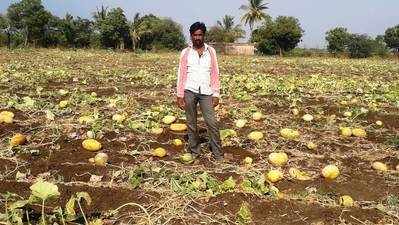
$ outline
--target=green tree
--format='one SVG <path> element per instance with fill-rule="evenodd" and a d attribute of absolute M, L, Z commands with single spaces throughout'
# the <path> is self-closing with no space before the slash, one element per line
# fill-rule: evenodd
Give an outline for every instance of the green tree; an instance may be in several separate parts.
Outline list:
<path fill-rule="evenodd" d="M 388 47 L 395 50 L 398 57 L 399 57 L 399 25 L 397 25 L 397 26 L 389 28 L 385 31 L 385 33 L 384 40 Z"/>
<path fill-rule="evenodd" d="M 93 13 L 95 14 L 93 16 L 95 21 L 98 21 L 105 20 L 107 16 L 108 12 L 108 8 L 103 6 L 102 4 L 101 9 L 98 9 L 97 7 L 97 11 Z"/>
<path fill-rule="evenodd" d="M 276 55 L 278 51 L 278 49 L 277 45 L 274 40 L 270 39 L 265 39 L 259 42 L 258 41 L 257 47 L 257 51 L 265 55 Z"/>
<path fill-rule="evenodd" d="M 374 40 L 367 35 L 352 34 L 349 40 L 348 46 L 348 50 L 351 58 L 366 58 L 372 55 L 374 43 Z"/>
<path fill-rule="evenodd" d="M 385 57 L 389 55 L 389 49 L 387 45 L 384 40 L 384 35 L 378 35 L 373 41 L 373 51 L 372 49 L 373 54 L 378 56 Z"/>
<path fill-rule="evenodd" d="M 118 48 L 124 49 L 126 44 L 130 41 L 129 34 L 129 29 L 128 22 L 124 13 L 121 8 L 115 8 L 108 11 L 106 8 L 102 7 L 101 11 L 97 11 L 94 16 L 96 22 L 96 26 L 99 31 L 101 35 L 101 42 L 103 47 L 107 47 Z"/>
<path fill-rule="evenodd" d="M 20 2 L 16 3 L 10 5 L 7 11 L 7 17 L 9 18 L 11 27 L 15 28 L 24 34 L 25 38 L 24 43 L 26 47 L 29 43 L 33 43 L 34 46 L 38 44 L 43 44 L 45 41 L 45 30 L 48 23 L 52 16 L 49 12 L 45 10 L 44 6 L 42 4 L 41 0 L 21 0 Z"/>
<path fill-rule="evenodd" d="M 295 48 L 299 42 L 300 42 L 304 32 L 301 27 L 298 19 L 291 17 L 284 16 L 280 16 L 273 20 L 269 20 L 265 21 L 261 27 L 254 31 L 251 38 L 251 42 L 256 42 L 258 47 L 259 51 L 264 54 L 274 54 L 279 53 L 280 57 L 285 52 L 289 51 Z"/>
<path fill-rule="evenodd" d="M 241 25 L 235 25 L 234 21 L 234 17 L 227 15 L 225 15 L 222 19 L 221 21 L 217 21 L 217 25 L 212 27 L 206 35 L 207 35 L 206 39 L 210 42 L 219 42 L 232 43 L 245 36 L 245 32 L 241 27 Z"/>
<path fill-rule="evenodd" d="M 7 28 L 8 26 L 8 22 L 6 17 L 1 14 L 0 15 L 0 29 L 2 29 L 2 30 Z"/>
<path fill-rule="evenodd" d="M 341 53 L 347 52 L 347 48 L 351 35 L 346 28 L 341 27 L 337 27 L 326 32 L 326 36 L 325 38 L 328 44 L 327 48 L 329 52 L 335 55 Z"/>
<path fill-rule="evenodd" d="M 172 20 L 167 18 L 160 18 L 150 14 L 144 16 L 140 18 L 140 27 L 141 33 L 139 42 L 138 47 L 144 50 L 154 50 L 163 49 L 180 50 L 186 45 L 184 35 L 183 35 L 181 26 Z"/>
<path fill-rule="evenodd" d="M 293 17 L 282 16 L 278 16 L 275 22 L 275 28 L 273 34 L 273 38 L 276 42 L 279 50 L 280 56 L 282 56 L 283 51 L 289 51 L 295 48 L 301 40 L 302 37 L 304 33 L 304 31 L 301 27 L 298 19 Z"/>
<path fill-rule="evenodd" d="M 91 39 L 93 34 L 93 22 L 87 19 L 83 19 L 83 18 L 78 17 L 74 20 L 75 34 L 75 47 L 80 48 L 82 47 L 85 48 L 90 46 Z"/>
<path fill-rule="evenodd" d="M 140 38 L 143 34 L 147 32 L 143 27 L 141 18 L 139 13 L 136 13 L 134 17 L 132 23 L 131 21 L 129 26 L 130 28 L 129 33 L 130 31 L 130 37 L 132 41 L 132 45 L 133 51 L 136 51 L 136 49 L 139 43 L 140 39 Z"/>
<path fill-rule="evenodd" d="M 6 45 L 8 41 L 7 40 L 7 29 L 9 26 L 9 24 L 7 18 L 1 14 L 0 15 L 0 46 Z"/>
<path fill-rule="evenodd" d="M 62 22 L 61 28 L 63 32 L 64 36 L 64 40 L 63 40 L 68 47 L 70 47 L 74 46 L 75 42 L 75 32 L 74 19 L 72 15 L 68 13 L 67 13 L 64 18 Z"/>
<path fill-rule="evenodd" d="M 62 20 L 60 27 L 61 30 L 63 35 L 61 39 L 64 45 L 71 47 L 79 48 L 82 47 L 88 47 L 90 44 L 91 36 L 93 32 L 92 22 L 89 20 L 78 17 L 74 20 L 73 16 L 67 13 L 65 17 Z"/>
<path fill-rule="evenodd" d="M 5 45 L 10 49 L 12 45 L 13 40 L 13 36 L 16 36 L 17 30 L 13 27 L 11 27 L 10 20 L 4 15 L 0 15 L 0 46 Z M 15 43 L 18 44 L 18 40 L 15 40 Z"/>
<path fill-rule="evenodd" d="M 245 11 L 245 12 L 241 19 L 245 24 L 245 25 L 249 24 L 251 32 L 253 31 L 253 26 L 254 28 L 255 23 L 260 22 L 263 20 L 270 18 L 264 11 L 264 10 L 268 9 L 267 4 L 268 3 L 263 3 L 263 0 L 249 0 L 248 5 L 241 5 L 240 9 Z"/>
<path fill-rule="evenodd" d="M 51 16 L 46 24 L 44 25 L 43 30 L 43 37 L 42 46 L 46 47 L 53 46 L 57 46 L 61 44 L 62 44 L 62 38 L 63 36 L 61 27 L 62 21 L 61 19 L 55 16 Z"/>

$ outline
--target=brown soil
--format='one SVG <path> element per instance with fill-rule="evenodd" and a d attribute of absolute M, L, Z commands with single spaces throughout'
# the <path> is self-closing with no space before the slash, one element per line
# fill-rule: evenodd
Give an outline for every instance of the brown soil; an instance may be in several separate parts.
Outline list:
<path fill-rule="evenodd" d="M 222 182 L 231 176 L 239 183 L 244 178 L 237 171 L 245 157 L 253 157 L 255 166 L 265 170 L 270 167 L 265 158 L 274 149 L 286 151 L 290 157 L 290 162 L 282 168 L 286 174 L 289 167 L 293 166 L 316 175 L 312 181 L 292 181 L 287 177 L 275 185 L 287 198 L 275 199 L 236 192 L 223 194 L 209 199 L 192 199 L 192 206 L 201 211 L 186 207 L 182 210 L 191 217 L 187 220 L 174 219 L 168 224 L 203 224 L 203 216 L 218 218 L 227 217 L 225 224 L 234 224 L 237 211 L 243 201 L 249 202 L 254 224 L 363 224 L 382 224 L 383 217 L 393 218 L 373 209 L 328 207 L 305 198 L 301 200 L 287 199 L 306 194 L 309 188 L 315 188 L 318 195 L 336 199 L 342 195 L 351 195 L 355 201 L 373 201 L 372 205 L 385 201 L 388 195 L 399 196 L 397 173 L 382 174 L 372 169 L 369 162 L 362 158 L 370 149 L 392 152 L 377 159 L 393 169 L 399 162 L 398 156 L 387 143 L 399 134 L 399 112 L 392 102 L 385 102 L 382 111 L 359 116 L 352 122 L 367 128 L 367 138 L 343 138 L 335 131 L 326 131 L 324 117 L 334 114 L 338 116 L 336 125 L 352 123 L 341 115 L 346 110 L 363 106 L 364 101 L 348 106 L 340 105 L 335 97 L 346 93 L 323 93 L 324 97 L 319 97 L 307 90 L 295 90 L 293 97 L 286 94 L 271 93 L 266 96 L 257 96 L 257 92 L 249 91 L 253 100 L 243 103 L 230 96 L 223 101 L 222 110 L 218 110 L 221 129 L 232 128 L 236 130 L 241 140 L 235 147 L 223 147 L 226 162 L 222 166 L 213 160 L 206 144 L 208 138 L 204 121 L 199 122 L 201 141 L 204 145 L 204 153 L 191 165 L 175 164 L 180 167 L 198 172 L 206 167 L 210 174 Z M 130 189 L 116 181 L 111 184 L 111 173 L 116 169 L 140 165 L 145 161 L 157 161 L 169 171 L 174 169 L 166 166 L 173 165 L 170 161 L 178 162 L 178 156 L 185 151 L 185 145 L 178 147 L 171 145 L 170 141 L 177 137 L 187 143 L 187 132 L 172 132 L 167 127 L 161 135 L 133 133 L 126 126 L 118 128 L 117 132 L 106 133 L 100 141 L 103 145 L 101 152 L 108 153 L 110 158 L 107 167 L 92 166 L 87 160 L 97 154 L 82 149 L 82 139 L 74 139 L 63 136 L 55 143 L 40 145 L 49 142 L 47 135 L 51 128 L 33 137 L 41 140 L 33 140 L 28 144 L 14 149 L 16 154 L 12 159 L 0 158 L 0 175 L 4 178 L 0 183 L 0 193 L 13 192 L 27 198 L 30 193 L 29 187 L 32 183 L 15 181 L 15 172 L 31 173 L 25 181 L 30 181 L 40 174 L 50 173 L 51 177 L 61 182 L 57 184 L 61 193 L 60 199 L 49 202 L 48 213 L 55 206 L 64 206 L 72 194 L 81 191 L 87 191 L 93 200 L 92 206 L 83 206 L 87 216 L 105 216 L 106 212 L 128 202 L 134 202 L 153 209 L 163 196 L 140 189 Z M 65 76 L 43 77 L 36 84 L 44 87 L 43 94 L 39 96 L 35 91 L 36 86 L 18 81 L 0 84 L 0 88 L 17 97 L 31 96 L 45 103 L 56 103 L 68 97 L 56 93 L 58 89 L 79 90 L 87 93 L 96 92 L 99 98 L 125 94 L 133 107 L 122 109 L 108 109 L 105 101 L 96 102 L 96 107 L 100 113 L 108 118 L 117 110 L 124 110 L 130 115 L 136 115 L 137 111 L 161 104 L 170 104 L 175 84 L 164 86 L 151 84 L 145 79 L 135 77 L 136 72 L 143 69 L 156 76 L 163 76 L 166 71 L 173 72 L 177 55 L 162 60 L 142 58 L 133 54 L 110 54 L 102 52 L 93 57 L 95 53 L 85 56 L 76 57 L 73 52 L 66 52 L 73 56 L 67 60 L 64 54 L 53 54 L 52 59 L 38 63 L 32 60 L 31 53 L 15 52 L 4 52 L 0 57 L 5 65 L 14 60 L 31 63 L 44 71 L 50 68 L 62 68 L 68 71 Z M 346 74 L 361 80 L 361 71 L 343 71 L 339 68 L 322 69 L 317 66 L 305 70 L 303 64 L 287 64 L 278 59 L 257 63 L 241 57 L 226 58 L 220 59 L 222 74 L 262 73 L 266 76 L 282 76 L 298 74 L 299 79 L 314 73 L 332 74 Z M 11 124 L 0 124 L 0 139 L 5 143 L 14 132 L 33 133 L 45 126 L 43 109 L 36 109 L 25 112 L 9 109 L 15 113 L 15 122 Z M 231 107 L 239 110 L 255 105 L 266 115 L 265 119 L 257 122 L 250 120 L 247 127 L 240 129 L 234 128 L 234 118 L 225 115 Z M 85 112 L 75 107 L 73 112 L 65 110 L 57 121 L 65 129 L 60 131 L 65 135 L 77 127 L 68 119 Z M 301 142 L 282 140 L 277 130 L 284 126 L 300 127 Z M 328 181 L 320 177 L 320 169 L 331 163 L 337 163 L 342 173 L 335 181 Z M 169 155 L 160 159 L 147 154 L 129 155 L 134 150 L 150 150 L 157 147 L 164 147 Z M 245 139 L 247 133 L 258 129 L 264 132 L 266 141 L 258 144 Z M 301 118 L 304 113 L 318 114 L 323 112 L 323 121 L 304 122 Z M 291 97 L 302 98 L 297 102 L 300 114 L 294 117 L 290 111 Z M 319 146 L 315 151 L 308 150 L 302 141 L 315 140 Z M 89 182 L 91 175 L 104 176 L 101 183 L 93 184 Z M 244 61 L 243 67 L 227 63 L 230 59 Z M 30 50 L 39 56 L 50 57 L 47 52 L 40 50 Z M 17 70 L 21 72 L 31 72 L 29 66 Z M 32 155 L 28 151 L 40 149 L 40 154 Z M 374 123 L 380 119 L 384 125 L 380 128 Z M 124 210 L 135 212 L 136 208 L 129 207 Z M 110 121 L 106 121 L 105 131 L 109 129 Z M 307 157 L 307 154 L 315 154 L 321 157 Z M 40 209 L 35 207 L 35 211 L 40 215 Z M 0 200 L 0 212 L 4 208 Z M 87 80 L 87 85 L 82 84 L 83 79 Z M 65 126 L 72 127 L 67 132 Z M 80 80 L 73 81 L 74 76 Z"/>
<path fill-rule="evenodd" d="M 89 95 L 90 94 L 93 92 L 95 92 L 99 98 L 100 97 L 113 96 L 116 92 L 115 88 L 104 88 L 92 87 L 94 88 L 90 88 L 86 89 L 86 91 Z"/>
<path fill-rule="evenodd" d="M 14 122 L 11 124 L 0 123 L 0 139 L 4 137 L 11 136 L 13 133 L 22 132 L 25 130 L 23 126 L 21 125 L 21 121 L 23 121 L 27 119 L 27 118 L 24 113 L 24 112 L 14 109 L 0 109 L 0 112 L 5 111 L 10 111 L 14 113 Z"/>
<path fill-rule="evenodd" d="M 16 172 L 15 169 L 17 165 L 15 162 L 7 159 L 0 158 L 0 173 L 2 176 L 6 176 L 5 178 L 11 177 L 15 177 Z"/>
<path fill-rule="evenodd" d="M 393 194 L 395 195 L 399 194 L 399 187 L 391 183 L 381 174 L 372 169 L 369 162 L 365 162 L 355 158 L 343 159 L 341 175 L 334 181 L 328 181 L 321 177 L 315 179 L 310 181 L 292 181 L 286 180 L 281 182 L 276 185 L 281 191 L 288 193 L 302 193 L 309 187 L 315 187 L 322 194 L 327 194 L 336 196 L 349 195 L 357 201 L 380 201 L 384 199 L 389 195 Z M 395 162 L 397 159 L 393 159 Z"/>
<path fill-rule="evenodd" d="M 95 187 L 87 185 L 72 185 L 74 186 L 58 184 L 60 194 L 60 198 L 50 203 L 50 206 L 64 206 L 72 195 L 78 192 L 88 192 L 92 200 L 92 204 L 89 206 L 84 205 L 84 211 L 86 215 L 95 214 L 100 214 L 118 207 L 126 203 L 133 202 L 139 202 L 144 205 L 154 201 L 159 197 L 157 193 L 148 193 L 141 190 L 134 190 L 118 187 L 119 188 L 107 187 Z M 0 193 L 13 192 L 25 198 L 28 198 L 30 194 L 30 188 L 31 183 L 10 181 L 4 181 L 0 183 Z"/>
<path fill-rule="evenodd" d="M 91 152 L 83 149 L 81 145 L 82 140 L 70 140 L 66 138 L 62 138 L 59 140 L 60 150 L 55 150 L 50 153 L 45 150 L 41 150 L 41 156 L 33 156 L 29 154 L 21 154 L 19 158 L 30 163 L 29 167 L 31 171 L 31 174 L 35 176 L 42 173 L 49 172 L 53 175 L 57 176 L 61 176 L 61 179 L 66 182 L 75 181 L 89 181 L 91 175 L 104 176 L 103 181 L 111 179 L 106 175 L 110 168 L 106 167 L 101 167 L 90 164 L 88 160 L 93 157 L 99 152 Z M 119 152 L 119 151 L 136 142 L 133 140 L 128 140 L 125 142 L 121 142 L 113 139 L 111 134 L 107 134 L 101 141 L 103 143 L 103 148 L 100 152 L 108 153 L 109 157 L 110 157 L 108 163 L 110 166 L 114 165 L 119 166 L 123 164 L 126 166 L 131 166 L 137 164 L 137 159 L 133 156 Z"/>
<path fill-rule="evenodd" d="M 372 112 L 367 115 L 367 121 L 371 124 L 375 124 L 375 122 L 379 120 L 382 121 L 382 122 L 384 126 L 385 127 L 389 129 L 399 129 L 399 114 L 380 114 Z"/>
<path fill-rule="evenodd" d="M 251 157 L 254 161 L 255 162 L 258 157 L 253 153 L 247 150 L 237 147 L 223 147 L 223 149 L 222 150 L 225 156 L 225 157 L 229 162 L 242 163 L 243 160 L 247 157 Z"/>
<path fill-rule="evenodd" d="M 295 225 L 304 224 L 340 224 L 340 220 L 344 220 L 348 223 L 358 224 L 358 221 L 353 218 L 355 218 L 361 221 L 368 221 L 376 225 L 382 218 L 384 216 L 376 210 L 372 209 L 348 208 L 350 209 L 323 207 L 317 204 L 307 204 L 295 201 L 288 201 L 283 199 L 277 200 L 268 200 L 252 195 L 240 193 L 226 193 L 209 200 L 202 209 L 209 214 L 223 215 L 227 215 L 232 222 L 228 223 L 233 225 L 236 218 L 236 215 L 243 201 L 249 203 L 251 214 L 252 212 L 252 224 L 265 224 L 286 225 L 291 224 Z M 198 208 L 202 206 L 194 206 Z"/>

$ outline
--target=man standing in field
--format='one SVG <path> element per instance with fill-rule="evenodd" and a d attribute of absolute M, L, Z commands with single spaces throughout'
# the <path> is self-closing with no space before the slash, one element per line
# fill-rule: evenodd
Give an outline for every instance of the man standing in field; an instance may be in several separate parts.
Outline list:
<path fill-rule="evenodd" d="M 205 23 L 197 22 L 190 26 L 190 33 L 192 45 L 184 49 L 180 56 L 177 85 L 177 103 L 181 110 L 185 110 L 187 122 L 189 143 L 188 144 L 188 149 L 195 159 L 201 153 L 197 122 L 197 107 L 198 103 L 208 128 L 208 133 L 210 136 L 210 146 L 213 156 L 217 160 L 222 160 L 221 143 L 219 130 L 215 116 L 214 108 L 219 104 L 220 85 L 218 64 L 215 49 L 204 43 L 204 38 L 206 31 Z"/>

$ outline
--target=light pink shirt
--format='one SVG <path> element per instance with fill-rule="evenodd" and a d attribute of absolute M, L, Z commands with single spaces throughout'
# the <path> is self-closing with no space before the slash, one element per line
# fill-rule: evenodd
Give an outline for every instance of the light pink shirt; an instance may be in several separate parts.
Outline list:
<path fill-rule="evenodd" d="M 180 56 L 180 60 L 179 64 L 177 86 L 177 97 L 184 97 L 184 90 L 189 90 L 196 93 L 215 96 L 218 97 L 220 93 L 220 89 L 219 72 L 216 54 L 216 51 L 209 45 L 205 44 L 205 49 L 202 56 L 200 57 L 197 51 L 190 46 L 183 50 Z"/>

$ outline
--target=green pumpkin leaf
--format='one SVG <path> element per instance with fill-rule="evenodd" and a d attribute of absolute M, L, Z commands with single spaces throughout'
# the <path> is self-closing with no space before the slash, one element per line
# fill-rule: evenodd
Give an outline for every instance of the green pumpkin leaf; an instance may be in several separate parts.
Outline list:
<path fill-rule="evenodd" d="M 44 201 L 48 199 L 58 197 L 60 194 L 57 186 L 51 183 L 50 183 L 40 179 L 30 187 L 33 196 L 39 198 Z"/>
<path fill-rule="evenodd" d="M 237 224 L 242 225 L 250 224 L 252 220 L 252 214 L 250 210 L 249 204 L 247 202 L 243 202 L 239 210 L 236 215 L 236 220 Z"/>

